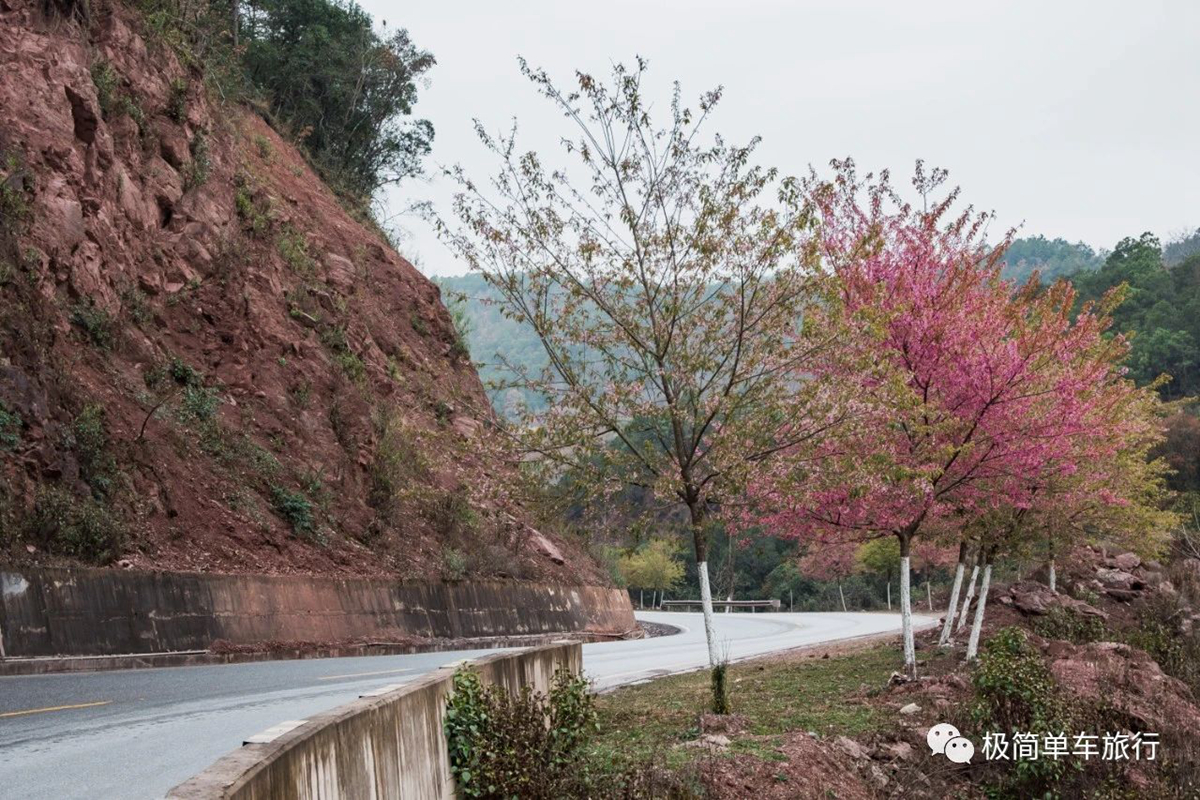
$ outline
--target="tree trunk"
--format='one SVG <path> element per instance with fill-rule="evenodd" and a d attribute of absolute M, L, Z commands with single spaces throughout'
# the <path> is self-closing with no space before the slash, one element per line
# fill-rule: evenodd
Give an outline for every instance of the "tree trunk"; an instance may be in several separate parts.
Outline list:
<path fill-rule="evenodd" d="M 841 605 L 843 612 L 847 611 L 846 603 L 840 579 L 837 582 L 840 597 L 841 601 Z"/>
<path fill-rule="evenodd" d="M 727 535 L 728 557 L 729 589 L 727 598 L 728 604 L 725 610 L 726 613 L 732 613 L 733 608 L 732 603 L 734 596 L 735 577 L 734 566 L 734 546 L 732 536 Z"/>
<path fill-rule="evenodd" d="M 707 559 L 708 541 L 703 525 L 703 509 L 698 500 L 688 503 L 690 514 L 699 581 L 705 631 L 710 667 L 715 667 L 720 663 L 715 636 L 713 606 Z"/>
<path fill-rule="evenodd" d="M 892 609 L 892 604 L 890 588 L 890 572 L 887 577 L 887 582 L 886 586 L 888 610 L 891 611 Z"/>
<path fill-rule="evenodd" d="M 900 543 L 900 596 L 905 673 L 911 679 L 915 679 L 917 675 L 915 652 L 915 642 L 913 626 L 910 577 L 910 538 L 909 534 L 899 535 Z"/>
<path fill-rule="evenodd" d="M 927 577 L 926 583 L 927 593 L 927 601 L 930 613 L 933 609 L 931 590 L 931 584 Z"/>
<path fill-rule="evenodd" d="M 992 567 L 990 554 L 984 567 L 979 599 L 976 605 L 975 615 L 970 635 L 966 656 L 966 661 L 973 661 L 977 655 L 980 635 L 985 612 L 987 597 L 990 585 Z"/>
<path fill-rule="evenodd" d="M 639 610 L 644 610 L 644 589 L 639 589 Z"/>
<path fill-rule="evenodd" d="M 960 543 L 958 562 L 956 566 L 954 581 L 952 587 L 945 620 L 939 639 L 939 647 L 946 647 L 949 643 L 958 606 L 958 604 L 967 557 L 968 544 L 964 541 Z"/>
<path fill-rule="evenodd" d="M 1050 558 L 1048 565 L 1048 580 L 1049 588 L 1052 593 L 1057 593 L 1056 582 L 1056 569 L 1055 558 Z"/>
<path fill-rule="evenodd" d="M 709 580 L 708 566 L 706 561 L 700 561 L 697 565 L 699 579 L 705 631 L 709 657 L 710 667 L 716 667 L 719 662 L 716 646 L 714 630 L 713 608 L 712 595 Z"/>
<path fill-rule="evenodd" d="M 962 630 L 967 620 L 969 611 L 974 594 L 980 569 L 979 565 L 981 556 L 973 566 L 967 592 L 963 602 L 962 608 L 958 616 L 958 621 L 955 630 L 957 632 Z"/>

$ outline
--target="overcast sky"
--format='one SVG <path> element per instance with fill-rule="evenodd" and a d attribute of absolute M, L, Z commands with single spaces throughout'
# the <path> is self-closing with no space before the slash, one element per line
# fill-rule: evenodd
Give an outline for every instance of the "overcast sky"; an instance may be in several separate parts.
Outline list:
<path fill-rule="evenodd" d="M 650 94 L 666 101 L 672 80 L 680 80 L 686 98 L 721 84 L 726 94 L 709 128 L 737 141 L 761 134 L 760 161 L 795 174 L 836 157 L 853 156 L 863 171 L 885 167 L 906 178 L 916 158 L 948 168 L 969 202 L 996 211 L 1003 226 L 1023 224 L 1021 232 L 1084 241 L 1097 248 L 1110 247 L 1121 237 L 1150 230 L 1164 237 L 1200 224 L 1200 2 L 1193 0 L 954 2 L 822 2 L 606 0 L 602 2 L 435 2 L 396 4 L 366 0 L 363 8 L 392 27 L 406 27 L 415 43 L 438 59 L 414 111 L 437 130 L 429 173 L 441 165 L 462 164 L 472 176 L 485 177 L 496 167 L 471 131 L 474 117 L 495 131 L 518 119 L 529 147 L 551 148 L 567 124 L 517 71 L 517 54 L 567 81 L 576 69 L 604 75 L 612 62 L 648 58 Z M 429 275 L 462 274 L 465 270 L 419 219 L 400 219 L 409 236 L 401 250 Z M 453 186 L 437 178 L 401 186 L 386 197 L 393 211 L 420 198 L 447 214 Z"/>

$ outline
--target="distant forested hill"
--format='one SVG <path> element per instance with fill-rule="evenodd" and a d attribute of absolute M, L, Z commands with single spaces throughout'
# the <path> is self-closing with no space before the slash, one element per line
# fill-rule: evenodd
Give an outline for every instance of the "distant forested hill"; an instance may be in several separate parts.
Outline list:
<path fill-rule="evenodd" d="M 535 410 L 545 405 L 542 398 L 517 388 L 497 389 L 492 385 L 512 380 L 514 374 L 503 366 L 505 362 L 536 371 L 542 369 L 547 363 L 544 350 L 533 330 L 526 324 L 520 324 L 502 315 L 498 294 L 478 273 L 462 276 L 433 278 L 442 289 L 443 301 L 453 310 L 461 308 L 467 321 L 467 342 L 469 351 L 497 411 L 512 418 L 523 401 Z"/>
<path fill-rule="evenodd" d="M 1049 283 L 1061 278 L 1070 276 L 1077 272 L 1097 269 L 1103 262 L 1103 256 L 1098 254 L 1089 246 L 1081 242 L 1072 244 L 1062 238 L 1050 239 L 1040 235 L 1015 240 L 1005 254 L 1003 276 L 1023 284 L 1035 270 L 1039 271 L 1042 283 Z"/>
<path fill-rule="evenodd" d="M 1145 384 L 1165 372 L 1173 379 L 1160 390 L 1166 399 L 1200 394 L 1200 250 L 1171 265 L 1167 264 L 1160 241 L 1150 233 L 1124 238 L 1097 270 L 1075 276 L 1073 280 L 1079 292 L 1081 302 L 1098 298 L 1110 288 L 1124 283 L 1129 286 L 1124 301 L 1113 313 L 1114 329 L 1133 335 L 1132 350 L 1127 360 L 1131 378 Z"/>
<path fill-rule="evenodd" d="M 1115 329 L 1135 336 L 1128 363 L 1131 376 L 1141 384 L 1151 381 L 1164 371 L 1173 378 L 1161 391 L 1167 399 L 1200 394 L 1200 232 L 1178 237 L 1164 246 L 1151 234 L 1123 239 L 1112 251 L 1097 252 L 1087 245 L 1039 235 L 1015 240 L 1006 254 L 1003 276 L 1022 283 L 1037 269 L 1043 283 L 1069 277 L 1079 290 L 1081 301 L 1097 298 L 1110 288 L 1126 281 L 1130 287 L 1125 302 L 1114 314 Z M 538 371 L 546 365 L 545 353 L 531 328 L 502 316 L 497 293 L 477 274 L 436 278 L 448 306 L 460 305 L 468 322 L 467 344 L 485 384 L 511 379 L 512 374 L 501 365 L 504 361 Z M 522 401 L 536 410 L 544 404 L 543 399 L 514 388 L 487 390 L 497 411 L 511 418 Z"/>

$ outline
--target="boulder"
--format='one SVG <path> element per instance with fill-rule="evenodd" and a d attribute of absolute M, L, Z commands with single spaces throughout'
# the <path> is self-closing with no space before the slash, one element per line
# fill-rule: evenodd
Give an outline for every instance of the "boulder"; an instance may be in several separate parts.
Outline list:
<path fill-rule="evenodd" d="M 856 741 L 845 736 L 838 736 L 833 740 L 833 744 L 852 758 L 859 760 L 867 759 L 869 754 L 865 747 Z"/>
<path fill-rule="evenodd" d="M 1142 562 L 1139 556 L 1131 552 L 1116 555 L 1111 559 L 1116 568 L 1127 572 L 1130 572 L 1140 566 Z"/>
<path fill-rule="evenodd" d="M 1134 575 L 1129 572 L 1120 569 L 1110 568 L 1102 568 L 1097 570 L 1096 577 L 1105 588 L 1128 589 L 1134 588 L 1135 583 L 1141 583 Z"/>
<path fill-rule="evenodd" d="M 1107 614 L 1083 601 L 1078 600 L 1065 594 L 1051 592 L 1046 585 L 1030 581 L 1024 581 L 1012 585 L 1006 594 L 1000 598 L 1000 602 L 1012 606 L 1028 616 L 1038 616 L 1048 614 L 1053 608 L 1065 608 L 1083 616 L 1107 619 Z"/>
<path fill-rule="evenodd" d="M 909 703 L 901 708 L 898 712 L 902 715 L 910 716 L 920 712 L 922 707 L 915 703 Z"/>
<path fill-rule="evenodd" d="M 1108 588 L 1104 590 L 1106 595 L 1120 602 L 1131 602 L 1141 596 L 1139 591 L 1130 589 L 1112 588 Z"/>

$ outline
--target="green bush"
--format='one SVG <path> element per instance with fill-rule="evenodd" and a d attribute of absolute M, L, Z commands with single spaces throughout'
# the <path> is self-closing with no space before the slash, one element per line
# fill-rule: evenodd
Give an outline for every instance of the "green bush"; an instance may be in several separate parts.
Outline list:
<path fill-rule="evenodd" d="M 292 528 L 295 533 L 307 535 L 312 535 L 315 531 L 315 523 L 312 504 L 307 497 L 300 493 L 292 491 L 280 486 L 271 486 L 272 503 L 275 510 Z"/>
<path fill-rule="evenodd" d="M 189 384 L 184 388 L 181 403 L 181 413 L 184 418 L 203 423 L 214 420 L 221 402 L 220 396 L 215 389 L 201 385 Z"/>
<path fill-rule="evenodd" d="M 257 200 L 253 188 L 244 176 L 238 176 L 235 180 L 237 187 L 235 194 L 235 209 L 244 229 L 253 236 L 260 236 L 267 231 L 270 226 L 270 204 L 268 200 Z"/>
<path fill-rule="evenodd" d="M 307 241 L 303 234 L 293 228 L 289 225 L 285 225 L 280 233 L 277 243 L 277 248 L 284 261 L 298 274 L 305 277 L 311 277 L 315 270 L 315 261 L 309 253 Z"/>
<path fill-rule="evenodd" d="M 1142 602 L 1137 608 L 1137 623 L 1123 638 L 1126 643 L 1146 651 L 1159 665 L 1164 672 L 1187 683 L 1194 693 L 1200 694 L 1200 636 L 1195 632 L 1185 633 L 1179 630 L 1179 621 L 1192 611 L 1181 598 L 1155 593 Z"/>
<path fill-rule="evenodd" d="M 445 547 L 442 553 L 442 578 L 447 581 L 461 581 L 467 576 L 468 568 L 468 561 L 466 556 L 461 550 L 451 547 Z"/>
<path fill-rule="evenodd" d="M 116 469 L 115 463 L 109 449 L 109 439 L 104 408 L 99 405 L 93 404 L 87 406 L 77 415 L 72 424 L 71 433 L 72 444 L 79 462 L 80 476 L 99 495 L 106 495 L 112 490 L 112 479 Z"/>
<path fill-rule="evenodd" d="M 526 687 L 515 695 L 498 686 L 484 686 L 475 672 L 461 668 L 454 676 L 444 720 L 452 773 L 461 796 L 473 798 L 551 798 L 577 796 L 565 788 L 577 779 L 586 745 L 597 729 L 597 717 L 586 680 L 563 670 L 556 671 L 548 697 Z"/>
<path fill-rule="evenodd" d="M 141 134 L 146 132 L 146 119 L 144 111 L 136 99 L 122 87 L 122 77 L 107 61 L 97 61 L 91 68 L 90 73 L 97 92 L 97 96 L 102 115 L 106 120 L 126 115 L 134 120 Z"/>
<path fill-rule="evenodd" d="M 13 451 L 20 442 L 23 423 L 21 417 L 15 412 L 11 410 L 0 400 L 0 450 Z"/>
<path fill-rule="evenodd" d="M 169 118 L 178 123 L 182 123 L 187 117 L 187 102 L 189 87 L 186 80 L 178 78 L 171 82 L 166 112 Z"/>
<path fill-rule="evenodd" d="M 711 710 L 713 714 L 724 715 L 730 713 L 730 707 L 727 682 L 727 672 L 728 664 L 725 660 L 711 667 L 710 679 L 711 683 Z"/>
<path fill-rule="evenodd" d="M 181 386 L 199 386 L 203 385 L 203 377 L 202 373 L 191 366 L 178 357 L 174 355 L 167 364 L 167 371 L 172 380 Z"/>
<path fill-rule="evenodd" d="M 107 61 L 98 61 L 92 65 L 90 72 L 93 83 L 96 89 L 99 106 L 104 117 L 108 118 L 118 110 L 120 77 L 114 68 Z"/>
<path fill-rule="evenodd" d="M 190 143 L 189 148 L 191 160 L 184 169 L 184 187 L 185 191 L 191 190 L 205 183 L 210 173 L 211 165 L 207 136 L 202 132 L 197 132 Z"/>
<path fill-rule="evenodd" d="M 1044 616 L 1036 619 L 1033 624 L 1034 631 L 1041 637 L 1066 640 L 1075 644 L 1080 644 L 1111 639 L 1111 635 L 1100 618 L 1081 614 L 1074 610 L 1057 605 Z"/>
<path fill-rule="evenodd" d="M 1023 630 L 1016 627 L 1006 627 L 996 632 L 984 645 L 972 677 L 974 700 L 970 711 L 973 721 L 985 731 L 1005 732 L 1011 738 L 1017 732 L 1029 732 L 1037 735 L 1061 733 L 1071 728 L 1071 716 L 1063 695 L 1041 656 L 1030 644 Z M 1006 772 L 995 792 L 1002 796 L 1039 796 L 1052 789 L 1065 773 L 1068 762 L 1050 759 L 1018 761 L 1011 772 Z"/>
<path fill-rule="evenodd" d="M 100 564 L 111 562 L 119 553 L 125 537 L 124 527 L 104 506 L 91 498 L 80 498 L 59 486 L 45 486 L 37 494 L 32 511 L 26 519 L 24 534 L 26 539 L 40 543 L 52 552 Z"/>
<path fill-rule="evenodd" d="M 355 383 L 361 383 L 366 380 L 366 367 L 362 360 L 350 347 L 344 328 L 332 325 L 323 325 L 319 332 L 319 338 L 322 343 L 333 355 L 335 360 L 349 379 Z"/>
<path fill-rule="evenodd" d="M 71 323 L 80 329 L 92 344 L 104 350 L 110 349 L 113 343 L 112 318 L 110 314 L 95 304 L 91 299 L 74 304 L 71 309 L 70 318 Z"/>

